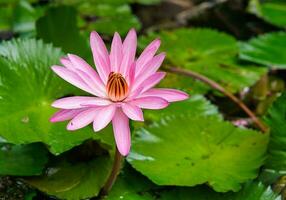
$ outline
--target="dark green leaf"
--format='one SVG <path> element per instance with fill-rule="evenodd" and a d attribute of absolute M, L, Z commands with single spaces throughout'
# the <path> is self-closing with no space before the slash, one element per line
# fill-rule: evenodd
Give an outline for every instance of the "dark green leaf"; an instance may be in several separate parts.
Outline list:
<path fill-rule="evenodd" d="M 90 57 L 91 54 L 87 44 L 87 41 L 81 36 L 77 27 L 76 15 L 77 13 L 73 7 L 61 6 L 59 7 L 53 7 L 49 9 L 46 13 L 46 15 L 42 17 L 38 20 L 36 24 L 37 32 L 38 37 L 42 38 L 45 42 L 54 44 L 54 46 L 61 47 L 64 52 L 77 54 L 85 58 Z"/>
<path fill-rule="evenodd" d="M 283 0 L 268 0 L 261 2 L 258 0 L 251 0 L 249 6 L 249 11 L 264 19 L 269 22 L 277 26 L 284 27 L 286 27 L 286 2 Z"/>
<path fill-rule="evenodd" d="M 210 200 L 208 199 L 215 200 L 280 200 L 280 197 L 272 191 L 270 187 L 266 187 L 261 183 L 256 182 L 252 182 L 245 185 L 242 190 L 236 193 L 232 193 L 232 192 L 224 194 L 222 193 L 217 193 L 206 187 L 184 188 L 180 188 L 162 193 L 162 198 L 161 196 L 160 200 L 174 200 L 172 199 L 181 200 Z"/>
<path fill-rule="evenodd" d="M 38 143 L 25 145 L 12 145 L 2 143 L 4 144 L 0 144 L 0 175 L 26 176 L 37 175 L 42 174 L 44 167 L 48 160 L 48 152 L 44 145 Z"/>
<path fill-rule="evenodd" d="M 286 166 L 286 131 L 285 133 L 286 127 L 286 93 L 283 93 L 273 104 L 268 111 L 268 112 L 265 119 L 271 130 L 270 133 L 270 141 L 268 151 L 268 158 L 265 166 L 266 168 L 278 171 L 285 172 L 283 173 L 285 176 Z"/>
<path fill-rule="evenodd" d="M 109 35 L 113 35 L 115 31 L 119 32 L 121 34 L 126 34 L 129 29 L 133 28 L 140 29 L 141 25 L 137 17 L 133 15 L 130 7 L 128 3 L 134 0 L 108 0 L 104 1 L 100 0 L 88 0 L 90 1 L 78 0 L 74 1 L 68 0 L 58 0 L 58 4 L 71 5 L 76 7 L 81 16 L 81 27 L 87 31 L 95 30 L 101 33 Z M 90 20 L 85 19 L 87 18 L 90 19 Z"/>
<path fill-rule="evenodd" d="M 240 46 L 240 57 L 241 59 L 253 62 L 260 64 L 266 65 L 272 68 L 285 69 L 286 67 L 286 53 L 285 49 L 286 43 L 286 33 L 284 32 L 275 32 L 277 33 L 272 33 L 266 34 L 250 40 L 249 42 L 242 43 Z"/>
<path fill-rule="evenodd" d="M 101 156 L 91 161 L 75 163 L 61 162 L 53 166 L 49 167 L 47 171 L 45 176 L 26 179 L 28 183 L 42 191 L 52 195 L 56 196 L 61 199 L 75 200 L 84 199 L 91 197 L 97 196 L 101 188 L 107 179 L 110 172 L 111 166 L 111 160 L 105 156 Z"/>
<path fill-rule="evenodd" d="M 126 16 L 119 16 L 115 18 L 106 17 L 99 20 L 95 22 L 88 25 L 88 31 L 96 30 L 97 31 L 103 34 L 112 35 L 113 35 L 114 32 L 119 32 L 123 35 L 125 34 L 132 28 L 140 29 L 141 25 L 139 23 L 138 19 L 130 14 L 129 14 Z M 126 17 L 127 17 L 128 20 L 126 20 Z"/>
<path fill-rule="evenodd" d="M 44 12 L 44 8 L 38 7 L 36 8 L 32 6 L 29 2 L 21 0 L 15 7 L 13 13 L 13 31 L 19 33 L 30 33 L 31 35 L 31 31 L 34 36 L 35 32 L 35 23 L 38 18 L 42 16 Z"/>
<path fill-rule="evenodd" d="M 13 20 L 12 22 L 13 16 L 13 12 L 14 6 L 11 4 L 4 4 L 6 5 L 2 5 L 0 15 L 0 29 L 3 30 L 9 30 L 12 28 Z"/>

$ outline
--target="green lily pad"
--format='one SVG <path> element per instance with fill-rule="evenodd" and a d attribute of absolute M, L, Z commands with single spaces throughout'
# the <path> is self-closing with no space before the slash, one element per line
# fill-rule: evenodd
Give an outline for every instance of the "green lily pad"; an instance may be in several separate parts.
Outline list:
<path fill-rule="evenodd" d="M 0 0 L 1 5 L 0 22 L 0 29 L 3 30 L 7 30 L 12 31 L 23 36 L 34 36 L 35 34 L 35 23 L 37 19 L 43 15 L 43 10 L 46 8 L 43 6 L 32 7 L 31 1 L 22 0 L 18 0 L 16 1 L 12 0 L 10 1 L 5 1 L 1 2 Z"/>
<path fill-rule="evenodd" d="M 266 163 L 265 166 L 267 169 L 270 169 L 283 172 L 282 174 L 286 175 L 286 120 L 286 93 L 283 93 L 273 104 L 269 109 L 265 118 L 267 124 L 269 125 L 270 129 L 270 139 L 268 151 L 268 158 Z"/>
<path fill-rule="evenodd" d="M 36 142 L 42 142 L 46 144 L 50 147 L 50 151 L 55 154 L 59 154 L 70 149 L 75 146 L 80 144 L 85 140 L 94 137 L 95 135 L 91 127 L 87 127 L 78 131 L 72 132 L 66 130 L 66 122 L 56 123 L 50 123 L 49 118 L 57 111 L 50 106 L 54 100 L 63 96 L 83 93 L 55 75 L 50 68 L 51 65 L 58 63 L 59 58 L 62 54 L 60 50 L 45 44 L 41 41 L 31 40 L 14 40 L 10 42 L 4 42 L 0 47 L 0 83 L 0 136 L 6 139 L 8 143 L 21 144 Z M 103 130 L 103 132 L 97 134 L 103 134 L 110 130 Z"/>
<path fill-rule="evenodd" d="M 66 6 L 60 6 L 58 7 L 53 7 L 47 10 L 46 14 L 42 17 L 36 22 L 36 26 L 37 36 L 43 40 L 48 43 L 53 43 L 54 46 L 62 48 L 64 52 L 69 53 L 73 53 L 81 56 L 84 58 L 88 58 L 91 56 L 91 52 L 88 46 L 88 41 L 81 36 L 79 30 L 77 26 L 77 13 L 75 8 Z"/>
<path fill-rule="evenodd" d="M 39 7 L 34 7 L 27 1 L 20 0 L 16 5 L 13 12 L 13 31 L 17 33 L 24 33 L 29 34 L 35 36 L 35 32 L 36 26 L 35 28 L 36 20 L 39 18 L 43 15 L 44 11 L 45 8 L 43 7 L 37 6 Z"/>
<path fill-rule="evenodd" d="M 2 143 L 4 144 L 0 144 L 0 175 L 26 176 L 37 175 L 41 175 L 45 166 L 48 161 L 48 152 L 44 145 L 38 143 L 26 145 L 14 145 L 8 144 Z"/>
<path fill-rule="evenodd" d="M 106 156 L 101 156 L 87 162 L 71 163 L 65 162 L 61 162 L 56 165 L 49 167 L 45 175 L 40 177 L 36 177 L 25 179 L 29 184 L 46 193 L 57 197 L 63 199 L 71 200 L 75 200 L 84 199 L 92 197 L 97 196 L 101 188 L 106 181 L 109 175 L 112 164 L 111 159 Z"/>
<path fill-rule="evenodd" d="M 165 192 L 162 193 L 162 198 L 161 196 L 160 200 L 171 200 L 175 199 L 180 200 L 210 200 L 208 199 L 217 200 L 280 200 L 281 198 L 279 195 L 274 193 L 271 189 L 271 187 L 267 187 L 262 184 L 263 183 L 255 182 L 250 182 L 244 186 L 242 190 L 236 193 L 230 192 L 225 194 L 223 193 L 217 193 L 210 189 L 206 187 L 184 188 L 179 188 Z"/>
<path fill-rule="evenodd" d="M 224 122 L 216 116 L 211 116 L 193 115 L 194 111 L 189 114 L 186 109 L 186 112 L 162 117 L 160 121 L 156 121 L 150 125 L 135 131 L 132 141 L 132 150 L 128 157 L 128 162 L 137 170 L 159 185 L 194 186 L 200 184 L 206 183 L 212 187 L 215 191 L 223 192 L 230 191 L 237 191 L 241 188 L 241 184 L 257 176 L 259 168 L 263 163 L 268 142 L 268 135 L 252 130 L 237 128 L 228 122 Z"/>
<path fill-rule="evenodd" d="M 264 185 L 260 182 L 251 182 L 253 183 L 248 183 L 244 186 L 242 190 L 236 194 L 234 193 L 235 194 L 226 195 L 228 198 L 225 199 L 244 200 L 281 200 L 281 196 L 278 194 L 272 191 L 271 186 L 266 186 Z"/>
<path fill-rule="evenodd" d="M 268 22 L 280 27 L 286 27 L 286 2 L 283 0 L 268 0 L 261 2 L 258 0 L 251 0 L 249 4 L 248 9 L 251 13 L 256 14 L 257 16 L 262 18 Z"/>
<path fill-rule="evenodd" d="M 222 116 L 219 112 L 216 106 L 215 106 L 208 101 L 204 96 L 200 95 L 193 95 L 188 99 L 180 102 L 176 102 L 169 105 L 166 109 L 158 110 L 146 110 L 144 114 L 145 119 L 149 121 L 158 121 L 166 116 L 172 116 L 185 115 L 186 112 L 188 115 L 201 116 L 211 116 L 218 119 L 218 120 L 222 120 Z"/>
<path fill-rule="evenodd" d="M 142 37 L 140 41 L 140 45 L 142 48 L 151 40 L 158 37 L 162 40 L 162 45 L 161 50 L 167 52 L 167 56 L 165 64 L 169 66 L 185 68 L 202 74 L 216 81 L 221 84 L 227 89 L 232 92 L 236 92 L 255 83 L 260 78 L 262 74 L 266 73 L 266 69 L 261 67 L 245 65 L 240 64 L 237 59 L 238 49 L 237 41 L 232 36 L 209 29 L 177 29 L 173 31 L 164 31 L 157 33 L 153 33 L 146 37 Z M 192 88 L 192 85 L 187 86 Z"/>
<path fill-rule="evenodd" d="M 241 44 L 240 47 L 240 55 L 239 55 L 241 59 L 261 64 L 268 66 L 272 68 L 285 69 L 286 67 L 286 53 L 285 49 L 286 43 L 286 33 L 284 32 L 273 32 L 275 33 L 270 33 L 254 38 L 247 42 Z"/>
<path fill-rule="evenodd" d="M 127 33 L 131 28 L 134 28 L 138 30 L 142 27 L 141 26 L 140 22 L 136 16 L 132 14 L 131 7 L 127 4 L 115 5 L 98 3 L 96 8 L 94 12 L 94 14 L 98 16 L 100 18 L 92 23 L 88 23 L 87 26 L 88 31 L 96 30 L 97 31 L 103 34 L 109 35 L 113 35 L 115 31 L 117 31 L 121 34 L 123 35 Z"/>
<path fill-rule="evenodd" d="M 95 30 L 103 34 L 112 36 L 116 30 L 118 32 L 121 34 L 126 34 L 130 28 L 136 28 L 137 30 L 141 28 L 140 22 L 137 17 L 133 14 L 129 3 L 135 0 L 109 0 L 105 1 L 99 0 L 88 0 L 90 1 L 78 0 L 74 1 L 68 0 L 57 0 L 56 2 L 61 5 L 68 5 L 73 6 L 77 9 L 81 16 L 80 20 L 80 26 L 86 30 L 91 31 Z M 149 0 L 145 0 L 145 3 L 153 3 Z M 86 20 L 86 18 L 90 18 L 90 20 Z"/>
<path fill-rule="evenodd" d="M 189 77 L 180 75 L 178 74 L 171 73 L 167 73 L 167 75 L 158 85 L 158 87 L 167 88 L 172 88 L 182 90 L 192 95 L 193 94 L 206 94 L 211 88 L 207 85 L 206 84 L 201 82 L 202 81 L 195 80 Z"/>
<path fill-rule="evenodd" d="M 1 30 L 9 30 L 11 29 L 12 19 L 13 14 L 14 6 L 10 4 L 7 4 L 1 7 L 0 18 L 0 26 Z"/>

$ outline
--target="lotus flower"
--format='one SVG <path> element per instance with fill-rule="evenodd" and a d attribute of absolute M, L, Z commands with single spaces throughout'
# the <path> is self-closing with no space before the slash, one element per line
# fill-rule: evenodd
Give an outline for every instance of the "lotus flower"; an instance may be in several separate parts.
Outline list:
<path fill-rule="evenodd" d="M 70 54 L 60 59 L 62 66 L 52 65 L 52 70 L 63 79 L 77 87 L 91 94 L 93 96 L 78 96 L 62 98 L 53 102 L 52 106 L 61 109 L 51 117 L 51 122 L 56 122 L 70 120 L 67 126 L 68 130 L 73 131 L 84 127 L 93 122 L 93 130 L 96 132 L 104 128 L 112 121 L 113 129 L 116 143 L 118 151 L 125 157 L 129 152 L 131 143 L 130 134 L 129 119 L 137 121 L 144 121 L 142 109 L 162 109 L 168 106 L 169 102 L 180 101 L 188 98 L 187 93 L 172 89 L 152 88 L 163 79 L 166 74 L 165 72 L 157 72 L 165 57 L 165 53 L 155 54 L 160 45 L 160 40 L 156 39 L 147 46 L 140 56 L 136 59 L 137 38 L 135 30 L 131 29 L 127 35 L 123 43 L 118 33 L 115 33 L 112 41 L 110 53 L 108 51 L 102 39 L 96 31 L 92 32 L 90 36 L 90 43 L 96 70 L 80 57 Z"/>

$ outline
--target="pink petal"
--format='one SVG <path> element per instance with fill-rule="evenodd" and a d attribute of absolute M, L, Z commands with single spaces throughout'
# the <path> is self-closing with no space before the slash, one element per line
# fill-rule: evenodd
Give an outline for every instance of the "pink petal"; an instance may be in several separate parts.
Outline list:
<path fill-rule="evenodd" d="M 141 91 L 142 93 L 148 90 L 156 85 L 165 77 L 166 73 L 167 72 L 156 72 L 156 73 L 152 75 L 144 81 L 141 85 L 143 87 L 145 88 Z"/>
<path fill-rule="evenodd" d="M 135 77 L 136 81 L 134 84 L 134 87 L 137 88 L 138 86 L 139 85 L 158 70 L 162 63 L 165 57 L 165 53 L 162 53 L 156 56 L 143 67 L 142 72 Z"/>
<path fill-rule="evenodd" d="M 83 104 L 87 103 L 91 101 L 93 101 L 95 103 L 97 101 L 99 105 L 103 100 L 104 102 L 104 99 L 95 97 L 76 96 L 74 96 L 72 97 L 68 97 L 59 99 L 52 103 L 52 106 L 56 108 L 67 109 L 72 109 L 83 108 L 84 106 Z"/>
<path fill-rule="evenodd" d="M 67 126 L 67 129 L 70 130 L 76 130 L 84 127 L 90 124 L 94 119 L 98 112 L 97 112 L 99 108 L 91 108 L 82 112 L 77 115 L 71 120 Z"/>
<path fill-rule="evenodd" d="M 132 84 L 133 84 L 135 76 L 135 62 L 133 62 L 130 67 L 130 70 L 127 77 L 127 82 L 130 87 Z"/>
<path fill-rule="evenodd" d="M 186 93 L 178 90 L 172 89 L 157 88 L 153 88 L 141 94 L 140 93 L 140 97 L 149 97 L 151 96 L 156 97 L 160 97 L 168 101 L 169 102 L 181 101 L 189 98 L 189 95 Z"/>
<path fill-rule="evenodd" d="M 111 70 L 113 72 L 119 72 L 119 69 L 121 64 L 123 52 L 122 51 L 122 42 L 120 36 L 116 31 L 115 33 L 112 41 L 111 48 L 110 56 Z"/>
<path fill-rule="evenodd" d="M 117 147 L 120 153 L 124 156 L 128 155 L 128 154 L 130 150 L 131 142 L 130 135 L 129 120 L 127 116 L 123 113 L 121 109 L 117 109 L 112 121 L 115 139 Z"/>
<path fill-rule="evenodd" d="M 137 45 L 137 37 L 135 29 L 131 29 L 128 33 L 123 43 L 123 57 L 122 62 L 120 68 L 120 72 L 125 78 L 129 71 L 129 69 L 132 63 L 134 62 L 135 58 L 136 51 Z"/>
<path fill-rule="evenodd" d="M 106 127 L 108 124 L 112 119 L 114 115 L 116 110 L 116 106 L 115 105 L 111 105 L 109 106 L 105 106 L 107 107 L 100 108 L 97 114 L 94 119 L 93 126 L 94 131 L 96 132 Z"/>
<path fill-rule="evenodd" d="M 126 103 L 122 105 L 122 109 L 125 114 L 131 119 L 137 121 L 144 121 L 143 114 L 142 110 L 138 107 L 134 105 Z"/>
<path fill-rule="evenodd" d="M 95 79 L 94 80 L 95 76 L 91 76 L 82 71 L 78 69 L 75 70 L 75 71 L 80 78 L 87 84 L 92 91 L 95 96 L 105 97 L 107 96 L 105 87 L 103 85 L 101 80 L 100 79 L 98 80 Z"/>
<path fill-rule="evenodd" d="M 93 55 L 94 62 L 96 66 L 98 73 L 104 84 L 105 82 L 106 84 L 110 71 L 110 62 L 108 52 L 104 43 L 102 39 L 96 31 L 92 31 L 90 37 L 90 43 Z"/>
<path fill-rule="evenodd" d="M 59 122 L 69 120 L 71 119 L 81 112 L 85 110 L 83 109 L 74 109 L 68 110 L 62 109 L 57 112 L 50 118 L 50 122 Z"/>
<path fill-rule="evenodd" d="M 128 96 L 124 101 L 127 102 L 133 99 L 139 95 L 141 94 L 141 93 L 144 88 L 144 87 L 141 86 L 139 87 L 133 91 L 130 92 Z M 131 89 L 132 91 L 132 88 Z"/>
<path fill-rule="evenodd" d="M 64 67 L 58 66 L 52 66 L 52 70 L 59 76 L 63 79 L 75 86 L 85 91 L 94 95 L 97 95 L 75 72 L 71 71 L 68 69 Z"/>
<path fill-rule="evenodd" d="M 161 41 L 159 39 L 155 39 L 157 40 L 152 41 L 144 50 L 139 57 L 136 62 L 136 75 L 140 73 L 144 65 L 151 60 L 160 46 Z"/>
<path fill-rule="evenodd" d="M 68 57 L 62 57 L 60 60 L 60 61 L 62 64 L 63 65 L 67 68 L 71 70 L 74 70 L 75 69 L 72 63 L 69 59 Z"/>
<path fill-rule="evenodd" d="M 106 97 L 106 93 L 104 84 L 103 83 L 95 70 L 87 63 L 81 58 L 75 55 L 69 54 L 69 57 L 65 57 L 61 58 L 61 63 L 66 67 L 72 71 L 78 73 L 80 69 L 80 71 L 84 72 L 84 74 L 82 73 L 78 74 L 85 82 L 86 84 L 90 86 L 91 89 L 96 90 L 97 90 L 97 96 L 99 96 Z M 83 78 L 86 77 L 88 78 Z M 89 80 L 84 80 L 87 79 Z"/>
<path fill-rule="evenodd" d="M 68 55 L 68 56 L 71 62 L 75 68 L 82 71 L 91 77 L 92 80 L 96 83 L 98 87 L 103 87 L 104 89 L 104 85 L 97 73 L 86 61 L 79 57 L 75 55 L 69 54 Z"/>
<path fill-rule="evenodd" d="M 95 73 L 96 73 L 94 69 L 84 60 L 78 56 L 77 55 L 69 54 L 68 53 L 68 57 L 71 62 L 75 68 L 80 70 L 88 74 L 93 75 Z"/>
<path fill-rule="evenodd" d="M 134 100 L 130 101 L 130 103 L 144 109 L 161 109 L 166 107 L 170 104 L 165 99 L 158 97 L 141 97 L 143 98 L 138 98 Z"/>
<path fill-rule="evenodd" d="M 113 103 L 110 101 L 110 100 L 102 98 L 96 98 L 95 96 L 95 98 L 88 100 L 81 104 L 83 106 L 90 106 L 88 107 L 93 106 L 107 106 Z"/>

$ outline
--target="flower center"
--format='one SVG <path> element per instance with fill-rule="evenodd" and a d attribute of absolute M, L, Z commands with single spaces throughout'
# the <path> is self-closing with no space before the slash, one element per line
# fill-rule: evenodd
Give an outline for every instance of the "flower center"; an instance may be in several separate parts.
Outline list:
<path fill-rule="evenodd" d="M 123 76 L 119 73 L 116 73 L 112 72 L 109 74 L 108 81 L 106 87 L 107 93 L 109 97 L 111 100 L 116 102 L 124 100 L 127 96 L 128 92 L 128 85 L 126 81 Z"/>

